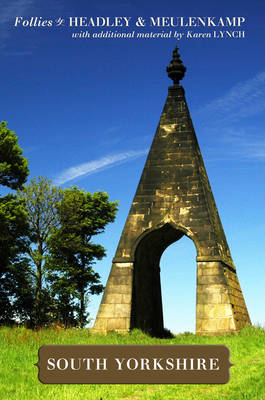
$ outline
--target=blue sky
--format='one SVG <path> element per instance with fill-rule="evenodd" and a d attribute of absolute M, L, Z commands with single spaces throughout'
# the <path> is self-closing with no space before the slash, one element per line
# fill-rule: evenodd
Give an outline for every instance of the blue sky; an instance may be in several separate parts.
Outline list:
<path fill-rule="evenodd" d="M 150 147 L 171 82 L 164 70 L 169 63 L 174 47 L 178 44 L 182 59 L 188 70 L 182 82 L 214 195 L 238 274 L 252 322 L 265 324 L 264 311 L 264 167 L 265 163 L 264 114 L 265 108 L 264 1 L 256 0 L 251 2 L 231 1 L 214 2 L 207 0 L 202 3 L 193 0 L 183 3 L 170 0 L 144 2 L 127 0 L 101 1 L 48 1 L 44 3 L 37 0 L 3 0 L 0 23 L 1 77 L 1 120 L 6 120 L 19 137 L 19 142 L 29 162 L 31 177 L 42 175 L 65 187 L 75 184 L 90 192 L 101 190 L 108 192 L 111 200 L 119 200 L 120 206 L 116 221 L 97 239 L 107 248 L 107 257 L 95 266 L 105 284 L 109 273 L 113 256 Z M 164 253 L 161 260 L 162 289 L 165 325 L 173 331 L 194 331 L 195 315 L 196 267 L 194 245 L 187 237 L 169 247 Z M 223 17 L 243 16 L 247 21 L 239 28 L 209 27 L 182 28 L 134 27 L 138 16 L 148 20 L 152 16 L 202 16 Z M 172 38 L 150 39 L 113 39 L 73 38 L 72 33 L 87 31 L 91 34 L 103 31 L 116 32 L 180 32 L 185 34 L 181 41 Z M 67 20 L 70 16 L 100 17 L 131 16 L 133 21 L 128 28 L 70 28 Z M 245 38 L 238 39 L 190 38 L 185 37 L 188 30 L 204 33 L 216 30 L 244 31 Z M 65 19 L 65 26 L 33 27 L 14 26 L 15 18 L 20 17 L 26 20 L 36 16 L 45 20 Z M 95 317 L 100 301 L 98 297 L 92 299 L 89 308 L 91 316 Z"/>

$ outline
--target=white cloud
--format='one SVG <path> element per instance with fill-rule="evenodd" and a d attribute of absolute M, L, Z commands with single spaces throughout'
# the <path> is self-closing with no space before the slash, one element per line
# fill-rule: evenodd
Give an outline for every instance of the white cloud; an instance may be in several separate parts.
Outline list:
<path fill-rule="evenodd" d="M 1 3 L 1 24 L 9 23 L 9 22 L 17 16 L 22 16 L 27 9 L 27 8 L 33 4 L 33 0 L 15 0 L 11 3 L 10 1 Z"/>
<path fill-rule="evenodd" d="M 55 183 L 60 185 L 72 180 L 81 176 L 94 174 L 105 169 L 116 166 L 118 164 L 123 163 L 141 156 L 147 154 L 147 150 L 134 151 L 130 151 L 122 153 L 111 155 L 106 156 L 96 160 L 85 163 L 80 164 L 69 168 L 65 170 L 60 174 L 59 174 L 55 180 Z"/>
<path fill-rule="evenodd" d="M 0 47 L 4 47 L 5 43 L 8 39 L 10 35 L 10 30 L 13 25 L 16 16 L 23 16 L 34 2 L 34 0 L 15 0 L 11 2 L 10 1 L 5 1 L 1 3 L 1 7 L 0 30 L 1 35 L 0 40 Z"/>
<path fill-rule="evenodd" d="M 240 129 L 236 131 L 232 129 L 228 129 L 222 137 L 222 141 L 229 150 L 230 154 L 241 158 L 248 159 L 255 159 L 261 161 L 265 161 L 265 142 L 263 138 L 258 137 L 251 132 L 247 133 L 245 129 Z"/>
<path fill-rule="evenodd" d="M 257 74 L 252 78 L 237 84 L 222 96 L 215 99 L 198 110 L 197 117 L 202 130 L 206 135 L 210 133 L 215 142 L 219 141 L 219 148 L 215 147 L 214 151 L 220 152 L 224 158 L 250 159 L 258 161 L 265 161 L 264 123 L 261 127 L 262 118 L 260 117 L 264 116 L 265 106 L 265 71 Z"/>
<path fill-rule="evenodd" d="M 234 122 L 246 117 L 258 114 L 265 110 L 265 71 L 257 74 L 255 77 L 237 84 L 233 87 L 225 94 L 222 97 L 218 98 L 207 104 L 198 110 L 199 113 L 215 116 L 215 122 L 217 125 Z"/>
<path fill-rule="evenodd" d="M 115 126 L 111 127 L 105 130 L 104 134 L 109 134 L 119 130 L 121 128 L 118 126 Z"/>

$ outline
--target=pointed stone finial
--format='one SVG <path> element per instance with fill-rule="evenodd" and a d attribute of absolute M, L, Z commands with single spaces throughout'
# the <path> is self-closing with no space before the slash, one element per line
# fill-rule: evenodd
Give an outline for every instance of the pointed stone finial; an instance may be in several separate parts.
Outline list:
<path fill-rule="evenodd" d="M 179 54 L 178 55 L 178 51 L 179 49 L 177 45 L 175 49 L 173 52 L 173 57 L 170 63 L 170 64 L 167 68 L 168 77 L 173 80 L 174 84 L 175 85 L 179 85 L 179 81 L 184 77 L 186 71 L 186 67 L 183 64 Z"/>

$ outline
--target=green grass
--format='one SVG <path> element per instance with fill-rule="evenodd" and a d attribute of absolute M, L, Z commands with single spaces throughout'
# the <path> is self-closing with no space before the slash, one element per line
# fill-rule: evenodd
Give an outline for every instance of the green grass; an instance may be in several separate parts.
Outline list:
<path fill-rule="evenodd" d="M 176 400 L 181 399 L 186 400 L 205 399 L 214 400 L 218 399 L 237 400 L 265 400 L 265 330 L 258 327 L 247 327 L 237 335 L 233 335 L 210 337 L 204 337 L 187 334 L 178 335 L 171 339 L 160 339 L 152 338 L 138 330 L 134 330 L 130 334 L 122 335 L 111 333 L 106 336 L 102 335 L 90 335 L 88 328 L 82 330 L 44 329 L 36 332 L 22 328 L 0 328 L 1 355 L 0 360 L 0 400 L 30 400 L 41 399 L 46 400 L 50 399 L 69 400 L 101 400 L 131 399 Z M 34 364 L 38 359 L 38 348 L 45 344 L 193 344 L 223 344 L 229 346 L 231 353 L 231 362 L 235 364 L 231 369 L 231 378 L 228 384 L 222 385 L 46 385 L 39 382 L 37 377 L 38 369 Z"/>

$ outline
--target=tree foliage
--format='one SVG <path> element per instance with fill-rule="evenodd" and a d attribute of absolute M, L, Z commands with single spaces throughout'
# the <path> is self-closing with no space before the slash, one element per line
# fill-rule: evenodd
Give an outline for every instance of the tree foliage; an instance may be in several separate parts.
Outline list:
<path fill-rule="evenodd" d="M 21 202 L 15 194 L 8 194 L 5 196 L 0 197 L 0 224 L 1 228 L 0 233 L 0 323 L 10 323 L 15 315 L 22 316 L 30 312 L 30 305 L 32 304 L 31 287 L 28 265 L 23 258 L 23 253 L 25 249 L 25 238 L 28 233 L 28 226 L 22 200 Z M 22 151 L 18 145 L 17 138 L 14 133 L 7 128 L 7 122 L 0 122 L 0 185 L 4 185 L 11 189 L 17 189 L 25 182 L 29 172 L 27 166 L 28 162 L 22 155 Z"/>
<path fill-rule="evenodd" d="M 7 128 L 7 122 L 2 121 L 0 124 L 0 184 L 8 187 L 12 189 L 18 189 L 24 184 L 29 173 L 28 168 L 28 160 L 22 156 L 22 150 L 19 146 L 15 133 Z"/>
<path fill-rule="evenodd" d="M 28 324 L 32 317 L 32 313 L 34 302 L 32 279 L 30 266 L 27 260 L 23 257 L 18 257 L 10 263 L 9 266 L 6 270 L 5 274 L 1 275 L 0 280 L 0 310 L 1 308 L 0 321 L 1 324 L 13 324 L 15 321 Z"/>
<path fill-rule="evenodd" d="M 34 279 L 35 294 L 34 315 L 34 324 L 41 325 L 47 320 L 47 315 L 48 310 L 46 306 L 48 293 L 45 287 L 45 258 L 48 252 L 48 239 L 52 231 L 59 226 L 59 218 L 57 210 L 58 205 L 62 198 L 63 194 L 62 189 L 52 186 L 52 182 L 43 177 L 39 177 L 38 179 L 34 178 L 18 192 L 19 197 L 23 202 L 27 217 L 29 228 L 29 232 L 27 240 L 26 252 L 30 258 L 33 265 L 32 272 Z"/>
<path fill-rule="evenodd" d="M 24 235 L 27 227 L 26 216 L 22 203 L 15 194 L 9 194 L 0 198 L 0 224 L 1 228 L 0 237 L 0 257 L 1 267 L 5 269 L 9 262 L 9 258 L 17 249 L 21 244 L 21 239 Z M 29 172 L 27 167 L 28 161 L 22 155 L 22 150 L 18 145 L 17 138 L 14 133 L 7 128 L 7 123 L 2 121 L 0 124 L 0 185 L 5 186 L 11 189 L 19 189 L 25 181 Z"/>
<path fill-rule="evenodd" d="M 99 274 L 92 268 L 96 261 L 105 256 L 105 249 L 92 241 L 93 237 L 103 232 L 107 224 L 114 221 L 117 208 L 117 202 L 109 202 L 107 193 L 101 192 L 91 194 L 74 187 L 65 190 L 52 186 L 52 182 L 44 178 L 32 179 L 28 185 L 24 185 L 28 175 L 28 162 L 23 156 L 14 132 L 8 130 L 6 122 L 0 122 L 0 184 L 18 192 L 0 197 L 0 323 L 11 323 L 16 318 L 21 322 L 30 320 L 31 326 L 42 326 L 57 320 L 68 326 L 78 324 L 83 327 L 87 317 L 85 312 L 87 295 L 92 294 L 99 294 L 103 289 Z"/>
<path fill-rule="evenodd" d="M 5 196 L 0 198 L 0 224 L 1 228 L 0 233 L 0 245 L 1 243 L 0 259 L 1 267 L 5 268 L 16 255 L 21 252 L 25 251 L 25 245 L 24 241 L 28 231 L 28 226 L 26 218 L 26 215 L 23 204 L 14 194 L 9 194 Z"/>
<path fill-rule="evenodd" d="M 103 287 L 100 282 L 100 275 L 93 270 L 92 265 L 95 264 L 95 260 L 101 260 L 105 255 L 105 249 L 100 245 L 92 243 L 92 237 L 103 232 L 107 224 L 114 221 L 117 208 L 117 202 L 109 202 L 108 195 L 104 192 L 97 192 L 93 194 L 80 190 L 76 186 L 64 191 L 63 199 L 59 205 L 58 210 L 60 221 L 60 227 L 56 228 L 49 240 L 50 250 L 50 255 L 48 266 L 50 273 L 50 279 L 54 288 L 59 292 L 62 288 L 69 298 L 74 297 L 79 298 L 78 316 L 79 324 L 82 328 L 86 321 L 85 307 L 87 294 L 98 294 L 103 291 Z"/>

